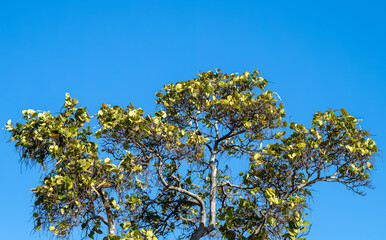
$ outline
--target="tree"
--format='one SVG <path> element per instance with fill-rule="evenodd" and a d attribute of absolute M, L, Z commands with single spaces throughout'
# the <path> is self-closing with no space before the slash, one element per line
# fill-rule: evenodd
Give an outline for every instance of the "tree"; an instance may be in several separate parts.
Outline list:
<path fill-rule="evenodd" d="M 58 115 L 32 110 L 23 110 L 24 122 L 13 126 L 10 120 L 5 127 L 20 152 L 22 163 L 41 165 L 44 177 L 40 185 L 33 189 L 35 199 L 33 216 L 36 230 L 47 229 L 60 237 L 67 237 L 75 227 L 80 226 L 85 237 L 93 238 L 94 234 L 103 234 L 104 239 L 146 239 L 167 238 L 171 233 L 179 234 L 178 239 L 200 239 L 206 236 L 229 239 L 302 239 L 309 223 L 305 219 L 312 186 L 318 182 L 339 182 L 357 194 L 363 194 L 363 187 L 371 187 L 369 175 L 377 148 L 369 133 L 358 126 L 358 120 L 343 109 L 316 113 L 309 128 L 302 125 L 285 121 L 286 114 L 277 94 L 265 89 L 268 82 L 262 78 L 257 70 L 240 74 L 224 74 L 217 70 L 202 73 L 192 80 L 166 85 L 162 91 L 156 93 L 158 109 L 153 115 L 145 115 L 143 110 L 130 105 L 125 108 L 103 104 L 95 119 L 67 93 L 63 110 Z M 240 173 L 233 172 L 234 165 L 246 166 Z"/>

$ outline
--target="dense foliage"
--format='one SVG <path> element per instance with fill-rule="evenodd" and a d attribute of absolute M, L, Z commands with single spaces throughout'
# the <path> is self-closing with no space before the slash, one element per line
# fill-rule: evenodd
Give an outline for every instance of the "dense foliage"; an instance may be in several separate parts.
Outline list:
<path fill-rule="evenodd" d="M 131 104 L 125 108 L 103 104 L 96 116 L 90 116 L 85 107 L 79 106 L 78 101 L 66 94 L 63 110 L 57 116 L 45 111 L 23 110 L 24 121 L 15 125 L 8 121 L 6 128 L 20 153 L 23 164 L 41 164 L 44 176 L 40 185 L 33 189 L 35 198 L 33 214 L 36 230 L 47 229 L 60 237 L 67 237 L 75 227 L 80 227 L 85 237 L 103 236 L 107 239 L 168 239 L 172 234 L 180 239 L 199 239 L 206 236 L 229 239 L 300 239 L 309 223 L 305 218 L 312 185 L 320 181 L 340 183 L 357 193 L 362 194 L 363 187 L 371 187 L 369 174 L 373 166 L 373 154 L 378 151 L 375 142 L 369 138 L 369 133 L 358 126 L 358 120 L 343 109 L 316 113 L 309 128 L 302 125 L 285 121 L 286 114 L 277 94 L 265 89 L 268 81 L 262 78 L 258 72 L 225 75 L 218 70 L 201 73 L 196 79 L 165 85 L 163 90 L 157 93 L 158 111 L 149 116 Z"/>

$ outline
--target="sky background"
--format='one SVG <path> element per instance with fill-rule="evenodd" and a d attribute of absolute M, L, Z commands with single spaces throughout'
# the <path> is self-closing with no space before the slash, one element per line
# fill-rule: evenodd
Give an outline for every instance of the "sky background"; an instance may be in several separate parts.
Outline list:
<path fill-rule="evenodd" d="M 48 110 L 59 112 L 67 91 L 95 114 L 103 102 L 114 105 L 126 106 L 131 102 L 149 112 L 155 111 L 155 93 L 167 83 L 192 79 L 199 72 L 220 68 L 226 73 L 250 71 L 258 68 L 270 82 L 268 88 L 278 93 L 286 107 L 287 115 L 293 121 L 309 125 L 315 112 L 344 107 L 352 115 L 363 119 L 361 126 L 372 133 L 379 149 L 384 150 L 386 146 L 386 101 L 384 95 L 386 88 L 386 3 L 382 1 L 257 1 L 186 1 L 81 1 L 10 1 L 0 0 L 0 67 L 1 99 L 0 123 L 4 126 L 9 118 L 15 122 L 21 119 L 23 109 Z M 367 197 L 357 196 L 338 184 L 317 184 L 311 204 L 312 211 L 308 219 L 313 225 L 308 240 L 341 240 L 384 239 L 386 207 L 386 170 L 381 151 L 373 176 L 374 190 L 367 190 Z M 33 202 L 30 189 L 37 185 L 40 176 L 38 170 L 22 168 L 12 144 L 6 142 L 9 137 L 2 129 L 0 133 L 0 149 L 2 156 L 0 163 L 0 219 L 1 239 L 23 240 L 28 239 L 50 239 L 47 235 L 31 234 L 33 226 L 31 219 Z"/>

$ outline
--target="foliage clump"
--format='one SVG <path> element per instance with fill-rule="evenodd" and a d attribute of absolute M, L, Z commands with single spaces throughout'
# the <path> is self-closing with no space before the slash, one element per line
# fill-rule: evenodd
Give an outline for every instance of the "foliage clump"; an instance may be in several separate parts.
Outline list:
<path fill-rule="evenodd" d="M 310 223 L 305 219 L 312 186 L 320 181 L 341 183 L 356 193 L 362 194 L 363 187 L 371 187 L 369 175 L 377 148 L 369 133 L 358 126 L 358 120 L 344 109 L 316 113 L 309 128 L 297 123 L 287 123 L 284 107 L 277 94 L 265 88 L 268 83 L 257 70 L 240 74 L 224 74 L 217 70 L 202 73 L 192 80 L 165 85 L 164 89 L 157 93 L 158 111 L 150 115 L 131 104 L 125 108 L 103 104 L 96 116 L 91 116 L 85 107 L 79 105 L 77 100 L 66 94 L 63 111 L 56 115 L 46 112 L 30 110 L 23 111 L 23 123 L 7 123 L 6 128 L 20 153 L 23 163 L 41 165 L 43 170 L 43 178 L 39 186 L 33 189 L 35 198 L 33 215 L 36 230 L 47 229 L 59 237 L 67 237 L 75 227 L 80 227 L 85 237 L 93 238 L 96 233 L 108 239 L 164 239 L 174 232 L 179 234 L 178 239 L 199 239 L 206 236 L 229 239 L 300 239 Z M 247 166 L 239 173 L 231 172 L 234 165 Z"/>

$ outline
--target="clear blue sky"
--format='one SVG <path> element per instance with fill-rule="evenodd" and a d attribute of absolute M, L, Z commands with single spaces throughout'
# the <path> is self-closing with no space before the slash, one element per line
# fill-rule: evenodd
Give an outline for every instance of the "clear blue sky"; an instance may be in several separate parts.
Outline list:
<path fill-rule="evenodd" d="M 6 1 L 0 2 L 0 79 L 2 88 L 0 122 L 3 126 L 8 119 L 19 120 L 23 109 L 34 109 L 60 111 L 66 91 L 95 113 L 102 103 L 126 106 L 130 101 L 148 111 L 155 110 L 154 95 L 166 83 L 192 79 L 197 72 L 220 68 L 225 72 L 243 72 L 257 68 L 263 71 L 265 77 L 273 83 L 269 87 L 280 94 L 291 120 L 307 124 L 311 121 L 314 111 L 345 107 L 351 115 L 363 118 L 362 127 L 370 130 L 380 149 L 385 149 L 386 139 L 385 121 L 386 117 L 386 4 L 382 1 L 257 1 L 98 1 Z M 356 196 L 340 185 L 320 184 L 315 189 L 310 220 L 313 224 L 309 240 L 341 240 L 384 239 L 386 207 L 386 171 L 381 152 L 373 178 L 376 190 L 368 190 L 365 197 Z M 1 239 L 23 240 L 28 239 L 50 239 L 44 235 L 31 235 L 32 196 L 30 189 L 36 185 L 39 179 L 38 171 L 21 168 L 12 144 L 5 143 L 8 138 L 3 131 L 1 135 L 0 148 L 2 155 L 0 163 L 0 213 Z"/>

